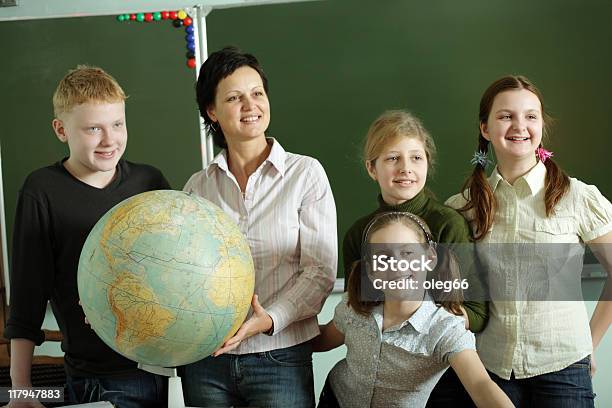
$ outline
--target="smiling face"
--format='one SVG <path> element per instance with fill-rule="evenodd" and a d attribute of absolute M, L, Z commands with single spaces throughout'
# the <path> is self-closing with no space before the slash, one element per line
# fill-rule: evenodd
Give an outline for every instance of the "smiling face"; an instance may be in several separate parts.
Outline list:
<path fill-rule="evenodd" d="M 499 162 L 505 164 L 512 164 L 518 162 L 529 162 L 530 166 L 536 164 L 535 151 L 541 143 L 544 126 L 541 102 L 535 94 L 525 89 L 503 91 L 496 95 L 486 123 L 480 123 L 481 135 L 492 144 Z"/>
<path fill-rule="evenodd" d="M 369 175 L 378 182 L 384 201 L 390 205 L 397 205 L 413 198 L 424 188 L 427 176 L 428 166 L 426 153 L 423 143 L 416 138 L 400 136 L 386 146 L 374 161 L 367 161 L 366 165 Z"/>
<path fill-rule="evenodd" d="M 270 107 L 267 95 L 261 78 L 258 72 L 250 67 L 244 66 L 237 69 L 218 83 L 214 104 L 208 108 L 207 113 L 211 120 L 219 124 L 228 144 L 247 141 L 259 138 L 265 138 L 265 132 L 270 122 Z"/>
<path fill-rule="evenodd" d="M 386 256 L 388 259 L 392 257 L 397 260 L 403 259 L 409 261 L 413 259 L 417 259 L 422 253 L 419 237 L 412 229 L 399 222 L 393 222 L 378 230 L 371 234 L 369 243 L 370 243 L 378 256 Z M 396 280 L 408 278 L 416 278 L 415 271 L 403 271 L 395 270 L 391 271 L 379 272 L 381 278 L 392 280 Z"/>
<path fill-rule="evenodd" d="M 412 300 L 422 299 L 422 282 L 426 279 L 427 271 L 419 267 L 424 259 L 433 261 L 434 253 L 414 229 L 402 222 L 394 221 L 377 230 L 370 235 L 369 244 L 370 249 L 379 259 L 383 259 L 389 264 L 387 269 L 374 271 L 373 264 L 369 271 L 369 278 L 372 283 L 376 278 L 388 282 L 397 282 L 408 279 L 413 280 L 417 284 L 414 288 L 394 289 L 386 288 L 382 290 L 386 296 L 393 295 L 393 299 Z M 406 268 L 407 262 L 412 264 L 417 269 Z M 398 262 L 393 265 L 387 262 L 392 258 Z"/>
<path fill-rule="evenodd" d="M 125 103 L 123 101 L 114 103 L 100 102 L 89 102 L 78 105 L 54 119 L 52 125 L 57 136 L 61 141 L 68 144 L 70 157 L 64 164 L 69 171 L 76 177 L 90 184 L 99 186 L 100 182 L 111 181 L 114 175 L 117 163 L 124 153 L 127 142 L 127 133 L 125 113 Z"/>

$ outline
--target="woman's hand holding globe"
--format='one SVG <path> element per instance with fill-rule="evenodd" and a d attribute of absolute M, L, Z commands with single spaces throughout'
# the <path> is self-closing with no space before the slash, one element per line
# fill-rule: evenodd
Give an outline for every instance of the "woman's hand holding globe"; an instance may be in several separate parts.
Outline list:
<path fill-rule="evenodd" d="M 273 325 L 272 319 L 263 307 L 258 303 L 258 295 L 254 294 L 252 300 L 251 305 L 253 310 L 253 314 L 249 319 L 244 322 L 234 336 L 226 341 L 221 347 L 212 354 L 212 356 L 216 357 L 237 348 L 242 341 L 254 335 L 269 331 Z"/>

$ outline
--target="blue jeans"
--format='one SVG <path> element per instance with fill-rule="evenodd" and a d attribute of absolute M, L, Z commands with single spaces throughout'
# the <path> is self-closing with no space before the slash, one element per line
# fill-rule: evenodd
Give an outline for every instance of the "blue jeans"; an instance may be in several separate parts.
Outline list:
<path fill-rule="evenodd" d="M 264 352 L 241 355 L 224 354 L 217 357 L 209 357 L 184 367 L 182 374 L 182 381 L 186 406 L 211 407 L 248 406 L 266 408 L 287 408 L 314 407 L 314 391 L 312 365 L 312 351 L 309 342 L 291 347 Z"/>
<path fill-rule="evenodd" d="M 131 375 L 118 377 L 104 378 L 75 377 L 67 376 L 67 399 L 72 403 L 85 403 L 103 401 L 109 401 L 118 408 L 162 408 L 168 405 L 167 388 L 168 380 L 164 377 L 142 371 Z"/>
<path fill-rule="evenodd" d="M 593 408 L 595 395 L 593 391 L 590 373 L 590 356 L 589 356 L 559 371 L 523 379 L 516 379 L 513 374 L 509 380 L 505 380 L 490 372 L 491 377 L 508 396 L 517 408 L 524 407 L 553 408 Z"/>

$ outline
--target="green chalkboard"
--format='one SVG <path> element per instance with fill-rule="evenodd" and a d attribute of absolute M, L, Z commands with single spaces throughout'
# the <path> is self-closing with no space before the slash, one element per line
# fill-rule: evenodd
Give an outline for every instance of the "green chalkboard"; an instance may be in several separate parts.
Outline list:
<path fill-rule="evenodd" d="M 269 135 L 276 137 L 287 150 L 317 157 L 327 170 L 337 203 L 339 241 L 353 220 L 375 208 L 377 187 L 366 175 L 359 158 L 362 141 L 370 122 L 386 108 L 407 108 L 420 116 L 438 143 L 439 168 L 428 184 L 441 200 L 456 192 L 470 169 L 469 160 L 475 147 L 478 104 L 481 92 L 492 80 L 507 73 L 521 73 L 531 78 L 543 91 L 549 111 L 557 120 L 549 144 L 560 163 L 572 175 L 599 187 L 604 194 L 612 198 L 610 153 L 612 124 L 609 119 L 612 63 L 609 45 L 612 41 L 612 3 L 602 0 L 507 1 L 495 0 L 455 1 L 361 0 L 333 0 L 216 10 L 207 17 L 209 51 L 232 43 L 258 56 L 270 78 L 272 119 Z M 129 139 L 127 159 L 150 163 L 162 169 L 174 187 L 181 189 L 188 176 L 200 168 L 200 156 L 197 111 L 194 99 L 194 73 L 184 66 L 184 33 L 168 24 L 118 23 L 112 16 L 0 23 L 1 78 L 0 91 L 1 142 L 7 221 L 10 232 L 18 188 L 31 170 L 52 163 L 65 155 L 65 148 L 53 135 L 50 124 L 52 118 L 51 95 L 62 74 L 79 63 L 99 64 L 114 75 L 130 96 L 127 104 Z"/>

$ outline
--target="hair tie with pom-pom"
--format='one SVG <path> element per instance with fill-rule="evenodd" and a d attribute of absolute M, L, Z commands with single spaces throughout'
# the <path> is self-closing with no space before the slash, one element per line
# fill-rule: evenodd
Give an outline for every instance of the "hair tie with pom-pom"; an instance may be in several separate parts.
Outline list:
<path fill-rule="evenodd" d="M 549 158 L 553 156 L 553 152 L 547 150 L 542 147 L 538 147 L 535 153 L 537 158 L 543 163 Z"/>

